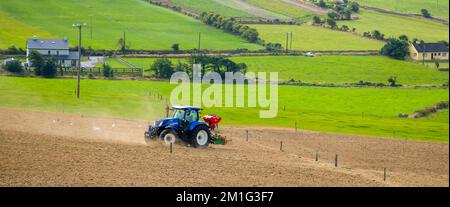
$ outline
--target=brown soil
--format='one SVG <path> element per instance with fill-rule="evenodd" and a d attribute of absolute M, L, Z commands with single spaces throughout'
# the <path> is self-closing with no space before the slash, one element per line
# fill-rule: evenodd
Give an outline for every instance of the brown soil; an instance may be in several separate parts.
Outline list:
<path fill-rule="evenodd" d="M 449 143 L 437 143 L 332 134 L 304 131 L 295 132 L 291 129 L 273 128 L 242 128 L 231 126 L 221 128 L 223 132 L 233 140 L 231 144 L 224 146 L 211 146 L 206 149 L 196 149 L 180 145 L 175 146 L 172 155 L 162 142 L 155 141 L 146 145 L 142 136 L 148 122 L 141 121 L 94 117 L 70 114 L 0 109 L 0 186 L 445 186 L 449 187 Z M 383 168 L 387 168 L 388 176 L 387 181 L 383 181 Z M 338 167 L 334 166 L 335 154 L 339 155 Z M 320 155 L 319 163 L 315 161 L 316 150 Z M 246 142 L 246 130 L 249 130 L 249 140 Z M 280 141 L 283 141 L 283 152 L 280 151 Z"/>

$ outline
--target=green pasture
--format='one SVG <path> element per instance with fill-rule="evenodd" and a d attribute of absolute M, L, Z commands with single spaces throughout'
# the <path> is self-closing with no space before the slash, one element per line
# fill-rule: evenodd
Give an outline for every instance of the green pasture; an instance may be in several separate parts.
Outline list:
<path fill-rule="evenodd" d="M 248 67 L 248 71 L 255 72 L 278 72 L 280 81 L 287 81 L 292 79 L 306 83 L 337 84 L 356 83 L 361 81 L 375 83 L 383 83 L 388 84 L 389 77 L 396 77 L 398 84 L 411 86 L 418 85 L 426 85 L 441 86 L 449 81 L 449 75 L 448 71 L 438 71 L 433 63 L 427 63 L 424 65 L 420 63 L 401 61 L 381 56 L 350 56 L 328 55 L 326 56 L 318 56 L 313 58 L 302 56 L 252 56 L 232 57 L 230 59 L 237 63 L 245 63 Z M 125 60 L 139 68 L 149 69 L 153 63 L 158 58 L 132 58 L 126 57 Z M 127 66 L 122 64 L 114 58 L 110 58 L 105 62 L 114 68 L 126 68 Z M 175 66 L 179 62 L 186 62 L 186 58 L 169 58 Z M 448 63 L 441 63 L 440 68 L 448 67 Z M 145 74 L 152 74 L 146 70 Z M 96 66 L 101 67 L 102 63 Z"/>
<path fill-rule="evenodd" d="M 282 14 L 290 17 L 299 21 L 308 21 L 312 18 L 313 14 L 311 11 L 298 7 L 292 5 L 281 0 L 244 0 L 244 1 L 265 9 L 274 12 Z"/>
<path fill-rule="evenodd" d="M 252 125 L 265 126 L 276 126 L 293 128 L 296 121 L 301 129 L 352 134 L 358 134 L 423 140 L 448 142 L 449 134 L 449 120 L 444 118 L 449 115 L 447 110 L 433 117 L 420 119 L 407 119 L 397 118 L 400 113 L 412 113 L 416 110 L 432 105 L 440 101 L 449 99 L 448 89 L 411 89 L 389 88 L 331 88 L 311 87 L 279 86 L 279 108 L 278 117 L 271 119 L 260 119 L 258 115 L 260 108 L 206 108 L 204 113 L 214 113 L 223 117 L 223 124 L 243 127 Z M 164 112 L 165 99 L 169 97 L 171 90 L 177 85 L 171 85 L 167 82 L 147 81 L 81 80 L 81 99 L 77 100 L 74 93 L 76 84 L 76 79 L 48 79 L 32 78 L 0 77 L 0 107 L 9 108 L 20 108 L 49 111 L 63 111 L 73 113 L 150 120 L 163 116 Z M 163 95 L 163 100 L 158 99 L 156 94 Z"/>
<path fill-rule="evenodd" d="M 197 20 L 173 11 L 138 0 L 98 0 L 94 1 L 84 0 L 73 1 L 69 0 L 42 0 L 38 1 L 28 0 L 1 0 L 0 5 L 0 48 L 4 49 L 12 45 L 25 49 L 26 39 L 35 36 L 42 38 L 61 38 L 68 37 L 72 47 L 77 43 L 78 32 L 72 25 L 76 23 L 84 23 L 88 24 L 83 29 L 83 46 L 101 49 L 119 49 L 118 42 L 125 31 L 127 46 L 131 49 L 166 50 L 170 50 L 173 43 L 178 43 L 181 49 L 190 49 L 197 48 L 198 42 L 198 33 L 202 32 L 202 48 L 206 49 L 225 50 L 229 49 L 246 48 L 252 50 L 261 48 L 261 46 L 249 43 L 243 39 L 206 25 Z"/>
<path fill-rule="evenodd" d="M 360 19 L 351 21 L 342 21 L 337 23 L 340 25 L 346 25 L 352 28 L 356 28 L 356 32 L 360 34 L 364 32 L 370 32 L 374 30 L 378 30 L 386 36 L 386 38 L 393 37 L 397 37 L 404 34 L 408 36 L 411 40 L 415 38 L 429 42 L 441 41 L 442 40 L 449 41 L 449 26 L 444 24 L 432 21 L 419 17 L 407 17 L 389 14 L 379 13 L 379 12 L 362 9 L 358 15 Z"/>
<path fill-rule="evenodd" d="M 448 82 L 449 72 L 441 72 L 432 67 L 427 67 L 420 64 L 396 60 L 382 56 L 320 56 L 316 57 L 292 56 L 262 56 L 260 57 L 235 57 L 231 59 L 237 62 L 242 62 L 247 64 L 249 71 L 262 72 L 278 72 L 280 80 L 289 80 L 293 79 L 308 83 L 335 83 L 339 84 L 350 83 L 355 83 L 360 81 L 376 83 L 383 83 L 388 84 L 387 80 L 391 77 L 397 77 L 398 84 L 411 85 L 441 85 Z"/>
<path fill-rule="evenodd" d="M 365 38 L 359 36 L 348 32 L 335 31 L 315 26 L 305 25 L 300 26 L 296 25 L 249 25 L 259 31 L 261 39 L 274 43 L 280 43 L 285 49 L 286 41 L 286 34 L 292 32 L 293 36 L 292 50 L 325 50 L 329 51 L 331 50 L 335 51 L 342 50 L 378 50 L 382 48 L 383 42 Z"/>
<path fill-rule="evenodd" d="M 433 16 L 449 19 L 449 0 L 355 0 L 360 3 L 360 4 L 383 9 L 405 13 L 416 14 L 421 14 L 421 9 L 427 9 L 431 14 Z"/>

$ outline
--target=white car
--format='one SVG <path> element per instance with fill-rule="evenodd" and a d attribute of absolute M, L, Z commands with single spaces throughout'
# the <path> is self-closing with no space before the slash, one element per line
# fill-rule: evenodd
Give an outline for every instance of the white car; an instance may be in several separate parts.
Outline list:
<path fill-rule="evenodd" d="M 306 55 L 308 57 L 315 57 L 315 54 L 311 52 L 307 52 Z"/>

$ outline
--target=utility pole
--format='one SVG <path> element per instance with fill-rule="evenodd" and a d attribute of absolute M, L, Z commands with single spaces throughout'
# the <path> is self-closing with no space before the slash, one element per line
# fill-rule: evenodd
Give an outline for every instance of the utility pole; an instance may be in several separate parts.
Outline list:
<path fill-rule="evenodd" d="M 287 33 L 286 36 L 286 53 L 288 53 L 289 49 L 289 33 Z"/>
<path fill-rule="evenodd" d="M 201 32 L 199 32 L 198 41 L 198 51 L 202 50 L 201 49 Z"/>
<path fill-rule="evenodd" d="M 90 17 L 90 32 L 91 46 L 92 46 L 93 33 L 92 26 L 92 14 Z"/>
<path fill-rule="evenodd" d="M 81 54 L 82 36 L 82 27 L 87 25 L 85 24 L 73 24 L 73 28 L 74 27 L 78 28 L 79 32 L 78 52 L 78 56 L 77 69 L 78 67 L 77 76 L 77 94 L 77 99 L 81 98 L 80 97 L 80 87 L 81 69 Z"/>
<path fill-rule="evenodd" d="M 292 50 L 293 37 L 293 33 L 291 30 L 290 35 L 290 50 Z"/>
<path fill-rule="evenodd" d="M 122 51 L 125 56 L 126 48 L 126 32 L 123 32 L 123 45 L 122 50 L 124 51 Z"/>

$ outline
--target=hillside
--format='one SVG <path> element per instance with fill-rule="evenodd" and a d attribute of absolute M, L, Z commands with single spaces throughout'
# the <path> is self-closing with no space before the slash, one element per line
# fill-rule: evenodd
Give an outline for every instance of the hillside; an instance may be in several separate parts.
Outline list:
<path fill-rule="evenodd" d="M 294 25 L 257 25 L 255 24 L 250 26 L 256 28 L 260 34 L 261 38 L 269 42 L 279 43 L 285 48 L 286 38 L 286 34 L 292 32 L 293 34 L 293 38 L 292 49 L 295 50 L 368 50 L 379 50 L 383 46 L 383 42 L 366 38 L 346 32 L 335 31 L 315 26 L 305 25 L 300 26 Z"/>
<path fill-rule="evenodd" d="M 449 19 L 449 0 L 394 0 L 396 1 L 390 0 L 355 0 L 360 3 L 360 4 L 383 9 L 405 13 L 414 14 L 420 14 L 422 9 L 426 9 L 430 12 L 432 16 Z"/>
<path fill-rule="evenodd" d="M 90 27 L 85 27 L 83 35 L 83 43 L 85 47 L 90 46 L 103 49 L 117 49 L 119 39 L 123 36 L 123 32 L 127 33 L 126 37 L 128 45 L 132 49 L 167 50 L 175 43 L 179 43 L 181 49 L 190 49 L 197 48 L 198 43 L 198 33 L 202 32 L 202 48 L 222 50 L 239 48 L 258 49 L 262 47 L 246 42 L 245 40 L 205 25 L 194 19 L 164 8 L 152 5 L 140 0 L 98 0 L 94 1 L 84 0 L 73 1 L 69 0 L 42 0 L 37 3 L 32 0 L 1 0 L 0 7 L 0 48 L 5 48 L 13 45 L 24 48 L 26 39 L 34 35 L 44 38 L 62 38 L 67 36 L 71 41 L 72 46 L 76 43 L 77 31 L 72 27 L 72 23 L 89 23 L 92 15 L 92 40 L 90 33 Z"/>
<path fill-rule="evenodd" d="M 369 10 L 361 9 L 358 20 L 348 21 L 341 21 L 337 23 L 340 25 L 347 25 L 351 28 L 356 28 L 356 32 L 360 33 L 377 30 L 385 34 L 386 38 L 393 37 L 397 37 L 404 34 L 408 36 L 410 39 L 417 38 L 426 41 L 439 41 L 444 40 L 448 41 L 449 39 L 448 25 L 432 21 L 419 17 L 406 17 L 397 15 L 387 14 Z"/>

